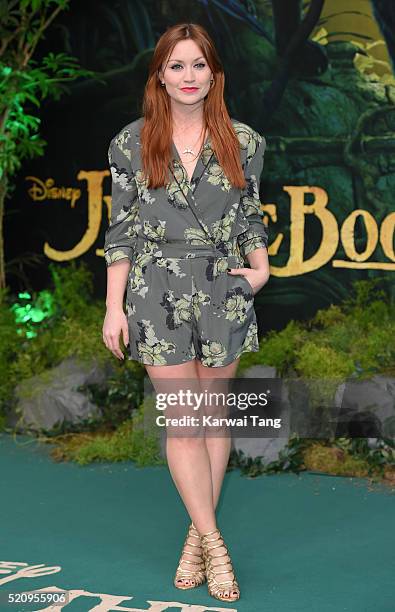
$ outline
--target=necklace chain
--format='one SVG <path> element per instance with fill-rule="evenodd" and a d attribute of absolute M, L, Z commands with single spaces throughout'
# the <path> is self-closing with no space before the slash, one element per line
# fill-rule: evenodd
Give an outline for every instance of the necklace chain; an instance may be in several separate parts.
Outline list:
<path fill-rule="evenodd" d="M 191 160 L 187 160 L 190 161 L 194 161 L 198 156 L 199 155 L 203 145 L 204 141 L 204 138 L 203 141 L 199 149 L 199 151 L 196 155 L 193 149 L 187 146 L 182 152 L 182 154 L 190 154 L 196 156 Z M 194 146 L 198 143 L 201 137 L 202 131 L 201 129 L 197 140 Z"/>

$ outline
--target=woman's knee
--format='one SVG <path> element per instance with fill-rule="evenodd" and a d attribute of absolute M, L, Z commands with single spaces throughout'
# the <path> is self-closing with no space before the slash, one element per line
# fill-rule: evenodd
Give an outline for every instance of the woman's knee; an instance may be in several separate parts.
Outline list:
<path fill-rule="evenodd" d="M 206 444 L 204 435 L 188 436 L 176 436 L 168 435 L 166 441 L 168 446 L 177 449 L 184 451 L 188 450 L 192 452 L 198 452 L 196 451 L 206 452 Z"/>

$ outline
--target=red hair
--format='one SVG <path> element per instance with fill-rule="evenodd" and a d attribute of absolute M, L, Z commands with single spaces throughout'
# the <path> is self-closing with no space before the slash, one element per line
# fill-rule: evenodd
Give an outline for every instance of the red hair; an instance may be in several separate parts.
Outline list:
<path fill-rule="evenodd" d="M 226 107 L 223 94 L 225 79 L 223 67 L 210 36 L 201 25 L 190 23 L 181 23 L 168 28 L 157 42 L 149 67 L 149 73 L 143 96 L 143 108 L 144 124 L 141 130 L 141 155 L 143 172 L 148 178 L 147 188 L 156 188 L 164 186 L 170 181 L 169 166 L 172 160 L 172 122 L 170 100 L 165 88 L 161 86 L 158 73 L 178 42 L 187 39 L 192 39 L 200 48 L 213 74 L 214 81 L 204 101 L 203 116 L 204 126 L 208 131 L 212 147 L 218 161 L 230 183 L 237 188 L 244 188 L 246 183 L 240 157 L 240 144 Z"/>

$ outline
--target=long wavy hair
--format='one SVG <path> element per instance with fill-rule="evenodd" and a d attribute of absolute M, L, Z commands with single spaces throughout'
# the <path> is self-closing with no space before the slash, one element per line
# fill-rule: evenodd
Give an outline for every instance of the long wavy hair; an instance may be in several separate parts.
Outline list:
<path fill-rule="evenodd" d="M 237 188 L 244 188 L 246 184 L 244 173 L 241 165 L 239 140 L 234 130 L 224 99 L 224 87 L 225 79 L 223 67 L 210 36 L 201 25 L 190 23 L 182 23 L 169 27 L 157 42 L 149 67 L 149 73 L 144 92 L 142 107 L 144 122 L 141 131 L 141 151 L 142 169 L 148 180 L 147 188 L 156 188 L 164 186 L 170 182 L 169 165 L 172 169 L 172 123 L 170 98 L 165 89 L 160 84 L 159 71 L 170 56 L 175 45 L 182 40 L 191 39 L 199 46 L 213 74 L 214 82 L 204 100 L 203 125 L 208 131 L 212 147 L 218 161 L 230 183 Z"/>

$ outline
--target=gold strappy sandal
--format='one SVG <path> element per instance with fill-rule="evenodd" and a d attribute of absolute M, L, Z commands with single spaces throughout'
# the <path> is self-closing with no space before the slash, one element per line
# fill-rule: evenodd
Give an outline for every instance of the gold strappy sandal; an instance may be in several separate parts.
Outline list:
<path fill-rule="evenodd" d="M 226 574 L 233 573 L 234 576 L 232 563 L 230 559 L 229 553 L 221 534 L 220 529 L 215 530 L 201 535 L 201 541 L 208 585 L 208 590 L 210 595 L 222 601 L 234 602 L 240 598 L 240 591 L 238 583 L 235 577 L 231 580 L 226 580 L 221 582 L 217 580 L 217 576 L 221 574 Z M 213 554 L 213 550 L 222 546 L 226 551 L 221 554 Z M 228 556 L 228 561 L 217 562 L 213 563 L 213 559 Z M 218 571 L 219 566 L 229 566 L 225 571 Z M 227 598 L 224 594 L 225 590 L 230 594 Z M 208 536 L 214 536 L 212 539 Z"/>
<path fill-rule="evenodd" d="M 183 590 L 194 588 L 203 584 L 206 580 L 205 565 L 202 554 L 202 550 L 194 552 L 186 551 L 186 546 L 201 548 L 200 536 L 192 522 L 189 528 L 187 536 L 185 540 L 183 549 L 179 563 L 176 572 L 174 580 L 174 586 Z M 201 558 L 199 560 L 191 561 L 183 558 L 184 555 L 190 555 Z M 196 567 L 189 570 L 182 567 L 182 564 L 188 564 Z M 192 543 L 188 540 L 191 538 L 199 539 L 199 543 Z M 185 584 L 185 582 L 176 582 L 179 580 L 189 580 L 189 584 Z M 201 569 L 195 569 L 199 565 Z"/>

